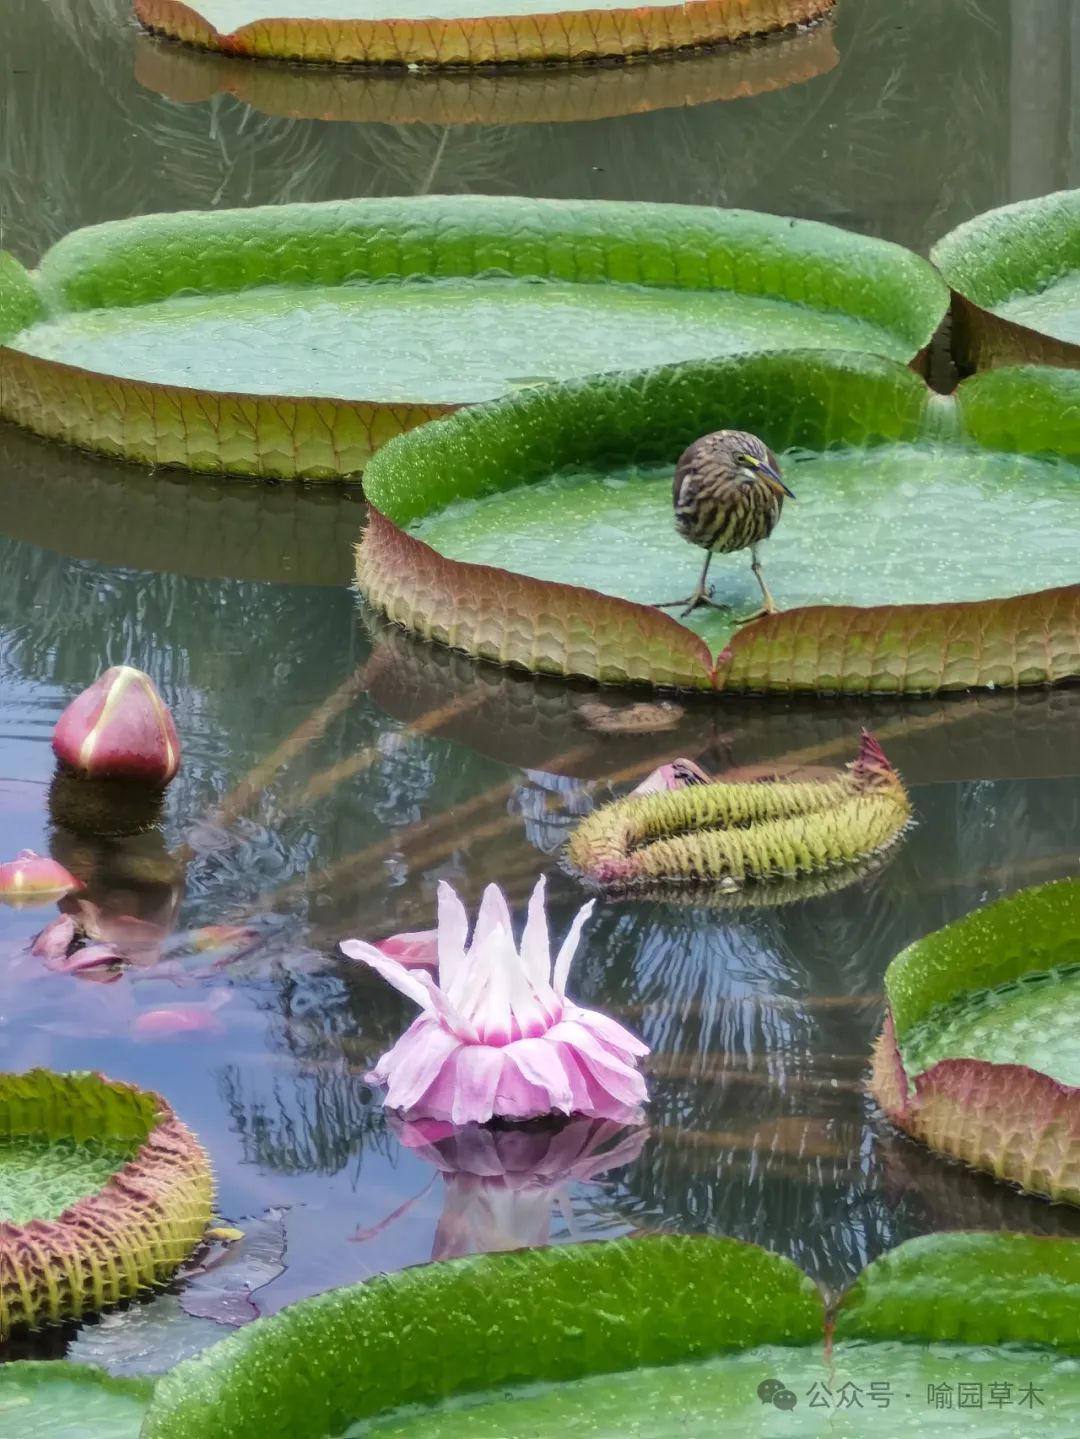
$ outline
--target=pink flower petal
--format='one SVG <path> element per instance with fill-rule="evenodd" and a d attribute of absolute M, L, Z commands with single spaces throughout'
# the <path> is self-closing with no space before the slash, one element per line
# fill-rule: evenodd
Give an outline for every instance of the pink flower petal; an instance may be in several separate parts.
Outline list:
<path fill-rule="evenodd" d="M 438 1078 L 443 1068 L 462 1047 L 458 1039 L 440 1026 L 420 1021 L 414 1023 L 394 1048 L 394 1063 L 389 1067 L 381 1061 L 377 1071 L 387 1074 L 386 1107 L 404 1112 L 413 1110 Z"/>
<path fill-rule="evenodd" d="M 561 1058 L 558 1046 L 543 1038 L 521 1040 L 507 1046 L 504 1052 L 508 1067 L 513 1066 L 527 1083 L 543 1091 L 548 1096 L 547 1110 L 570 1114 L 573 1106 L 573 1087 Z"/>
<path fill-rule="evenodd" d="M 419 932 L 409 932 L 396 935 L 378 943 L 375 947 L 385 956 L 396 961 L 407 968 L 416 967 L 436 969 L 439 961 L 438 936 L 437 929 Z"/>
<path fill-rule="evenodd" d="M 612 1018 L 600 1012 L 568 1004 L 562 1018 L 584 1024 L 606 1045 L 618 1052 L 640 1058 L 649 1054 L 649 1046 Z"/>
<path fill-rule="evenodd" d="M 549 1031 L 548 1040 L 563 1043 L 574 1052 L 591 1078 L 614 1100 L 621 1104 L 641 1104 L 645 1102 L 646 1092 L 643 1076 L 630 1064 L 613 1055 L 581 1021 L 565 1020 Z"/>
<path fill-rule="evenodd" d="M 452 1071 L 448 1065 L 443 1071 L 450 1089 L 449 1116 L 454 1124 L 486 1123 L 496 1115 L 495 1100 L 503 1067 L 503 1055 L 501 1050 L 481 1045 L 468 1045 L 459 1050 L 455 1058 Z M 437 1098 L 440 1109 L 446 1110 L 446 1091 L 442 1089 Z M 514 1118 L 519 1116 L 510 1112 L 505 1117 Z"/>

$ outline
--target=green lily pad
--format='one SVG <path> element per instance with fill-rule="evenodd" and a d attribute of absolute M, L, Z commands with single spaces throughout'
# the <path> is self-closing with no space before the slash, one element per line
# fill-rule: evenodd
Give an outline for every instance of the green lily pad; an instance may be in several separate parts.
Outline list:
<path fill-rule="evenodd" d="M 19 1361 L 0 1365 L 0 1432 L 14 1439 L 138 1439 L 143 1419 L 154 1385 L 142 1379 L 118 1379 L 89 1366 L 58 1361 L 48 1362 Z"/>
<path fill-rule="evenodd" d="M 452 65 L 593 60 L 691 48 L 805 23 L 829 13 L 836 0 L 698 0 L 691 6 L 665 5 L 636 9 L 625 0 L 497 0 L 436 0 L 430 4 L 399 0 L 388 5 L 372 5 L 369 0 L 281 0 L 277 7 L 265 0 L 199 0 L 192 7 L 179 0 L 135 0 L 135 13 L 146 26 L 188 43 L 235 53 L 334 63 Z"/>
<path fill-rule="evenodd" d="M 907 948 L 885 974 L 889 1009 L 875 1055 L 874 1091 L 893 1122 L 932 1146 L 1040 1194 L 1080 1203 L 1080 1048 L 1075 1040 L 1080 1013 L 1080 881 L 1067 880 L 1026 891 L 982 909 Z"/>
<path fill-rule="evenodd" d="M 89 1073 L 58 1074 L 38 1069 L 21 1075 L 0 1075 L 0 1309 L 0 1340 L 17 1330 L 89 1314 L 119 1300 L 129 1298 L 168 1277 L 199 1241 L 211 1216 L 212 1182 L 206 1154 L 159 1096 Z"/>
<path fill-rule="evenodd" d="M 1071 190 L 1024 201 L 984 213 L 964 223 L 937 242 L 930 255 L 954 291 L 954 347 L 960 364 L 979 369 L 1030 360 L 1074 368 L 1080 366 L 1080 190 Z"/>
<path fill-rule="evenodd" d="M 908 361 L 927 344 L 943 312 L 946 291 L 928 264 L 898 247 L 811 222 L 683 206 L 460 196 L 347 202 L 143 217 L 79 231 L 54 246 L 31 277 L 8 258 L 0 273 L 0 415 L 49 437 L 151 464 L 315 480 L 358 472 L 384 439 L 457 407 L 596 371 L 782 345 L 852 348 Z"/>
<path fill-rule="evenodd" d="M 1026 1240 L 1013 1235 L 949 1234 L 907 1244 L 870 1266 L 839 1306 L 834 1343 L 826 1353 L 823 1303 L 814 1285 L 787 1260 L 732 1240 L 671 1237 L 613 1241 L 452 1261 L 387 1276 L 319 1296 L 250 1326 L 159 1380 L 143 1439 L 184 1439 L 196 1433 L 328 1439 L 330 1435 L 534 1436 L 712 1436 L 720 1424 L 761 1439 L 783 1434 L 867 1436 L 883 1432 L 918 1432 L 933 1409 L 933 1433 L 972 1433 L 971 1416 L 954 1400 L 940 1416 L 933 1395 L 983 1392 L 999 1385 L 995 1433 L 1003 1439 L 1027 1439 L 1033 1406 L 1039 1405 L 1039 1432 L 1070 1437 L 1080 1419 L 1079 1249 L 1070 1241 Z"/>
<path fill-rule="evenodd" d="M 539 672 L 694 688 L 903 692 L 1046 683 L 1080 674 L 1080 596 L 1073 557 L 1080 534 L 1080 379 L 1028 368 L 970 381 L 951 399 L 932 394 L 915 374 L 882 358 L 805 352 L 755 355 L 598 377 L 521 394 L 402 437 L 375 459 L 364 480 L 372 516 L 357 558 L 359 587 L 374 605 L 415 632 L 483 658 Z M 721 428 L 749 428 L 771 445 L 794 492 L 761 556 L 770 588 L 785 612 L 740 629 L 733 622 L 761 602 L 747 551 L 713 558 L 714 599 L 730 610 L 696 610 L 682 622 L 651 606 L 690 594 L 705 556 L 675 534 L 670 482 L 677 455 L 699 435 Z"/>

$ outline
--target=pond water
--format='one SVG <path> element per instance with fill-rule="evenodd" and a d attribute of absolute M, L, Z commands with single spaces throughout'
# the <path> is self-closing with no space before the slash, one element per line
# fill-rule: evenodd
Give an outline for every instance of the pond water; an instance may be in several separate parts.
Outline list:
<path fill-rule="evenodd" d="M 792 1256 L 832 1291 L 901 1239 L 954 1225 L 1080 1235 L 1080 1213 L 1034 1201 L 933 1157 L 885 1127 L 863 1093 L 870 1045 L 880 1025 L 884 966 L 905 943 L 992 898 L 1078 869 L 1080 691 L 873 703 L 671 702 L 530 682 L 415 645 L 369 621 L 348 586 L 359 499 L 150 476 L 0 432 L 0 854 L 47 850 L 86 877 L 102 906 L 172 926 L 176 964 L 109 985 L 26 969 L 24 946 L 52 911 L 0 909 L 0 1044 L 4 1069 L 91 1067 L 161 1091 L 210 1150 L 221 1216 L 250 1234 L 244 1282 L 268 1281 L 248 1306 L 263 1312 L 327 1287 L 469 1247 L 653 1232 L 733 1234 Z M 0 71 L 7 108 L 0 138 L 0 239 L 26 262 L 73 227 L 141 211 L 438 190 L 723 202 L 826 219 L 924 249 L 939 233 L 982 208 L 1080 180 L 1067 77 L 1078 38 L 1066 0 L 840 0 L 835 29 L 838 63 L 813 79 L 742 99 L 580 123 L 397 126 L 272 117 L 210 87 L 188 103 L 139 86 L 134 68 L 141 45 L 121 0 L 8 0 L 0 9 Z M 471 902 L 495 879 L 520 909 L 539 872 L 551 875 L 553 929 L 564 930 L 581 898 L 556 853 L 576 816 L 678 754 L 723 771 L 785 758 L 812 765 L 850 760 L 865 722 L 909 782 L 918 824 L 884 870 L 845 890 L 781 908 L 727 911 L 647 901 L 601 907 L 587 929 L 570 988 L 641 1033 L 652 1047 L 649 1134 L 575 1133 L 573 1171 L 517 1196 L 390 1124 L 363 1075 L 413 1013 L 406 1000 L 335 953 L 340 936 L 380 937 L 430 924 L 437 880 L 449 878 Z M 185 756 L 159 828 L 132 841 L 87 842 L 50 817 L 51 730 L 66 702 L 110 663 L 146 668 L 175 714 Z M 222 1335 L 213 1320 L 184 1312 L 174 1291 L 93 1325 L 46 1334 L 11 1351 L 98 1359 L 120 1369 L 159 1368 Z M 183 935 L 213 924 L 250 927 L 250 948 L 211 977 Z M 148 1040 L 139 1016 L 172 1006 L 205 1007 L 206 1026 Z M 163 50 L 160 57 L 199 92 L 202 57 Z"/>

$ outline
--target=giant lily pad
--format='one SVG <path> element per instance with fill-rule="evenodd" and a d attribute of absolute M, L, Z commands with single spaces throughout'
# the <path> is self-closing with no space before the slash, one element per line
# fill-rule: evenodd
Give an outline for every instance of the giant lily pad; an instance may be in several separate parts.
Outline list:
<path fill-rule="evenodd" d="M 0 1432 L 14 1439 L 137 1439 L 153 1386 L 148 1380 L 114 1378 L 91 1366 L 58 1361 L 19 1361 L 0 1365 Z"/>
<path fill-rule="evenodd" d="M 802 352 L 750 355 L 597 377 L 520 394 L 403 436 L 376 457 L 365 479 L 371 514 L 357 558 L 358 585 L 373 605 L 417 634 L 488 660 L 541 673 L 699 689 L 910 693 L 1053 683 L 1080 675 L 1080 587 L 1073 583 L 1080 527 L 1080 378 L 1063 371 L 1020 369 L 974 378 L 949 399 L 933 394 L 911 370 L 877 357 Z M 763 554 L 766 574 L 784 612 L 735 630 L 730 614 L 698 609 L 684 623 L 649 605 L 690 591 L 702 556 L 676 536 L 671 511 L 671 475 L 677 455 L 697 436 L 727 426 L 754 430 L 778 453 L 795 493 Z M 746 552 L 714 561 L 715 597 L 746 613 L 758 599 Z"/>
<path fill-rule="evenodd" d="M 1065 880 L 1023 892 L 980 910 L 912 945 L 892 962 L 886 975 L 887 1017 L 875 1050 L 873 1091 L 892 1121 L 931 1147 L 1034 1192 L 1080 1205 L 1080 881 Z"/>
<path fill-rule="evenodd" d="M 832 25 L 824 23 L 806 29 L 788 30 L 766 38 L 685 55 L 656 57 L 647 64 L 463 68 L 401 72 L 395 68 L 341 68 L 328 72 L 303 66 L 253 61 L 250 57 L 188 49 L 142 34 L 136 41 L 135 73 L 140 84 L 181 103 L 203 103 L 219 92 L 233 95 L 266 115 L 364 123 L 453 125 L 462 124 L 500 125 L 584 121 L 741 98 L 784 88 L 829 72 L 838 61 Z"/>
<path fill-rule="evenodd" d="M 330 1435 L 486 1436 L 627 1433 L 707 1435 L 722 1429 L 764 1439 L 782 1432 L 861 1435 L 918 1430 L 931 1386 L 1003 1384 L 1012 1412 L 997 1415 L 1000 1439 L 1026 1437 L 1032 1414 L 1017 1397 L 1027 1386 L 1038 1391 L 1040 1435 L 1071 1436 L 1080 1422 L 1080 1303 L 1080 1250 L 1075 1243 L 1007 1235 L 960 1234 L 912 1242 L 869 1267 L 840 1305 L 833 1345 L 825 1352 L 822 1296 L 791 1261 L 733 1240 L 671 1237 L 614 1241 L 449 1261 L 320 1295 L 250 1326 L 159 1380 L 143 1432 L 146 1439 L 185 1439 L 194 1434 L 325 1439 Z M 970 1415 L 934 1413 L 934 1433 L 970 1433 Z"/>
<path fill-rule="evenodd" d="M 1023 201 L 987 212 L 959 226 L 935 244 L 931 256 L 953 289 L 953 336 L 955 356 L 964 367 L 981 369 L 1033 360 L 1059 366 L 1080 367 L 1080 189 Z"/>
<path fill-rule="evenodd" d="M 464 196 L 339 202 L 237 211 L 156 215 L 79 230 L 53 246 L 31 277 L 6 256 L 0 283 L 0 416 L 47 436 L 154 465 L 316 479 L 358 472 L 385 439 L 452 409 L 548 381 L 623 366 L 787 344 L 852 347 L 909 360 L 926 345 L 943 312 L 946 290 L 927 263 L 898 247 L 814 223 L 746 212 L 663 205 Z"/>
<path fill-rule="evenodd" d="M 386 5 L 363 0 L 197 0 L 197 7 L 178 0 L 135 0 L 135 13 L 147 27 L 189 44 L 241 54 L 328 63 L 470 65 L 594 60 L 605 56 L 624 57 L 683 49 L 727 41 L 817 19 L 832 9 L 836 0 L 691 0 L 690 4 L 635 7 L 627 0 L 486 0 L 445 0 L 417 5 L 416 0 L 392 0 Z"/>
<path fill-rule="evenodd" d="M 0 1339 L 14 1331 L 92 1313 L 169 1277 L 202 1236 L 211 1213 L 212 1183 L 208 1161 L 200 1145 L 159 1096 L 89 1073 L 59 1074 L 38 1069 L 22 1075 L 0 1075 Z"/>

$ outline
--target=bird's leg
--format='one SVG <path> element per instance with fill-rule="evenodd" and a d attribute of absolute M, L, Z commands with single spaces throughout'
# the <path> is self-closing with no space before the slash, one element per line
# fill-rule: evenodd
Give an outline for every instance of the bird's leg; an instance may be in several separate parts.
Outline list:
<path fill-rule="evenodd" d="M 691 596 L 674 601 L 655 604 L 654 608 L 675 608 L 679 606 L 685 606 L 679 617 L 684 618 L 699 606 L 709 606 L 722 610 L 729 609 L 728 605 L 714 601 L 710 597 L 711 591 L 706 589 L 705 583 L 713 552 L 707 550 L 705 563 L 697 586 Z"/>
<path fill-rule="evenodd" d="M 761 589 L 764 603 L 760 608 L 749 615 L 741 617 L 735 620 L 735 625 L 742 625 L 764 616 L 779 613 L 778 608 L 765 581 L 763 574 L 756 544 L 751 544 L 752 568 Z"/>

